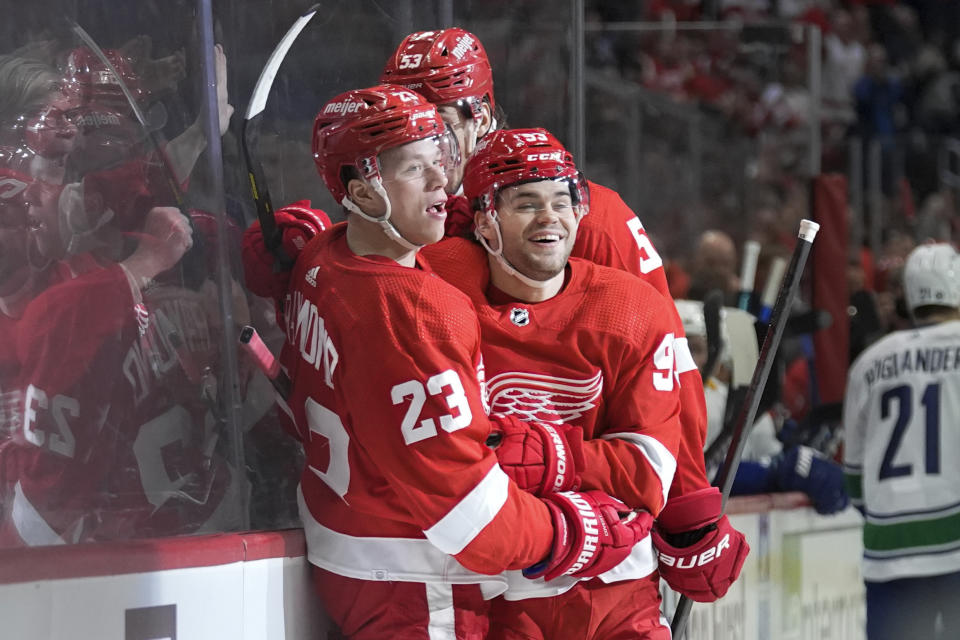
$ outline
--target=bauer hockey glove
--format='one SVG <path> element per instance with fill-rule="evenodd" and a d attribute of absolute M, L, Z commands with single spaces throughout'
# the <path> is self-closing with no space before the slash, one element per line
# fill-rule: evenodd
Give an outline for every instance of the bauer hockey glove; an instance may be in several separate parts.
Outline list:
<path fill-rule="evenodd" d="M 797 445 L 783 452 L 775 458 L 772 465 L 777 488 L 783 491 L 802 491 L 808 496 L 819 514 L 831 514 L 843 510 L 850 503 L 845 488 L 842 467 L 811 447 Z"/>
<path fill-rule="evenodd" d="M 556 425 L 540 422 L 524 422 L 512 416 L 494 414 L 491 418 L 496 426 L 487 441 L 496 454 L 501 468 L 521 489 L 539 496 L 553 492 L 576 490 L 580 483 L 579 472 L 584 466 L 582 429 L 564 424 Z"/>
<path fill-rule="evenodd" d="M 275 270 L 275 257 L 265 245 L 259 221 L 255 221 L 243 234 L 242 255 L 246 288 L 258 296 L 280 300 L 285 296 L 289 285 L 290 271 Z M 282 238 L 281 245 L 288 258 L 295 261 L 307 242 L 320 232 L 332 225 L 330 218 L 322 210 L 310 208 L 310 201 L 303 200 L 274 211 L 274 217 Z"/>
<path fill-rule="evenodd" d="M 717 487 L 708 487 L 670 500 L 660 515 L 652 535 L 653 544 L 658 552 L 660 575 L 672 589 L 698 602 L 712 602 L 722 597 L 738 577 L 749 550 L 745 537 L 730 525 L 728 518 L 721 513 L 722 497 Z"/>
<path fill-rule="evenodd" d="M 564 575 L 581 578 L 594 577 L 611 569 L 628 557 L 634 545 L 648 535 L 653 522 L 652 516 L 644 511 L 631 511 L 625 504 L 601 491 L 551 493 L 541 497 L 551 513 L 554 527 L 554 539 L 551 554 L 547 559 L 522 571 L 525 577 L 533 579 L 541 577 L 548 580 Z"/>

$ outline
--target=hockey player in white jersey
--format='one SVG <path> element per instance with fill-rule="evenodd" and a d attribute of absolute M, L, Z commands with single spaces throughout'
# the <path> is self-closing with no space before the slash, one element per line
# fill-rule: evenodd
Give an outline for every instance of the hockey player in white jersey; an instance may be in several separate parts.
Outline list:
<path fill-rule="evenodd" d="M 866 585 L 868 640 L 960 637 L 960 607 L 956 606 L 960 583 L 960 412 L 960 253 L 948 244 L 918 246 L 908 257 L 904 272 L 905 298 L 916 328 L 891 333 L 863 352 L 850 368 L 843 414 L 845 434 L 844 469 L 851 498 L 865 516 L 863 574 Z"/>

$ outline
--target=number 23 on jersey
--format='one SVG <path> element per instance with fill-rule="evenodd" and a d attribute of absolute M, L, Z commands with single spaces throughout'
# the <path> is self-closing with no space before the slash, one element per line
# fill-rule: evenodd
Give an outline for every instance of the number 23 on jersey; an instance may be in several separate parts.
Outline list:
<path fill-rule="evenodd" d="M 472 421 L 472 413 L 459 376 L 451 369 L 429 377 L 425 383 L 418 380 L 410 380 L 394 385 L 390 392 L 392 405 L 407 405 L 399 428 L 405 443 L 410 445 L 438 435 L 438 426 L 446 432 L 451 433 L 468 426 Z M 307 420 L 311 433 L 323 436 L 329 449 L 329 461 L 326 470 L 321 470 L 312 465 L 308 467 L 339 495 L 345 496 L 349 487 L 350 472 L 348 454 L 350 438 L 339 416 L 308 397 L 305 405 Z M 442 397 L 448 412 L 433 416 L 424 413 L 429 397 Z"/>

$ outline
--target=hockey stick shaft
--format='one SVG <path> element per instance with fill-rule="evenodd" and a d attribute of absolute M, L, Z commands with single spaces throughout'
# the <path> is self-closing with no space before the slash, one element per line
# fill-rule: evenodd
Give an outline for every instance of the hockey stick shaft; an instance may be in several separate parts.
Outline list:
<path fill-rule="evenodd" d="M 289 398 L 291 387 L 291 381 L 287 375 L 281 368 L 279 362 L 263 341 L 254 327 L 247 325 L 241 331 L 239 340 L 243 348 L 271 383 L 278 394 L 284 400 Z"/>
<path fill-rule="evenodd" d="M 745 396 L 740 413 L 735 423 L 731 444 L 715 483 L 721 489 L 723 509 L 727 503 L 735 475 L 746 441 L 745 434 L 755 418 L 764 388 L 789 315 L 789 310 L 795 297 L 807 258 L 819 227 L 817 223 L 804 219 L 800 225 L 799 237 L 778 294 L 752 379 Z M 672 637 L 679 640 L 682 636 L 692 607 L 692 601 L 685 596 L 681 596 L 671 624 Z"/>
<path fill-rule="evenodd" d="M 274 211 L 262 165 L 257 152 L 264 108 L 278 69 L 290 48 L 300 33 L 317 12 L 320 4 L 315 4 L 302 14 L 288 30 L 272 52 L 255 85 L 242 125 L 241 145 L 247 170 L 249 183 L 265 245 L 274 256 L 281 268 L 289 268 L 293 262 L 282 249 L 282 240 L 280 231 L 275 222 Z"/>
<path fill-rule="evenodd" d="M 754 286 L 757 265 L 761 247 L 759 242 L 751 240 L 744 243 L 740 282 L 740 292 L 738 298 L 738 308 L 745 310 L 749 310 L 750 303 Z"/>

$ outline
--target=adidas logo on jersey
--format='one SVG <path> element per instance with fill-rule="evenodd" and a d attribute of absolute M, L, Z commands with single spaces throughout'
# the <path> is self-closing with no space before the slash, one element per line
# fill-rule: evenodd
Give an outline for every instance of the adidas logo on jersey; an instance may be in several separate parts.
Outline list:
<path fill-rule="evenodd" d="M 306 272 L 305 277 L 306 282 L 312 286 L 317 287 L 317 282 L 316 278 L 319 271 L 319 266 L 317 266 L 312 268 Z"/>
<path fill-rule="evenodd" d="M 512 308 L 510 314 L 510 319 L 512 323 L 519 327 L 525 326 L 529 324 L 529 311 L 524 308 Z"/>

